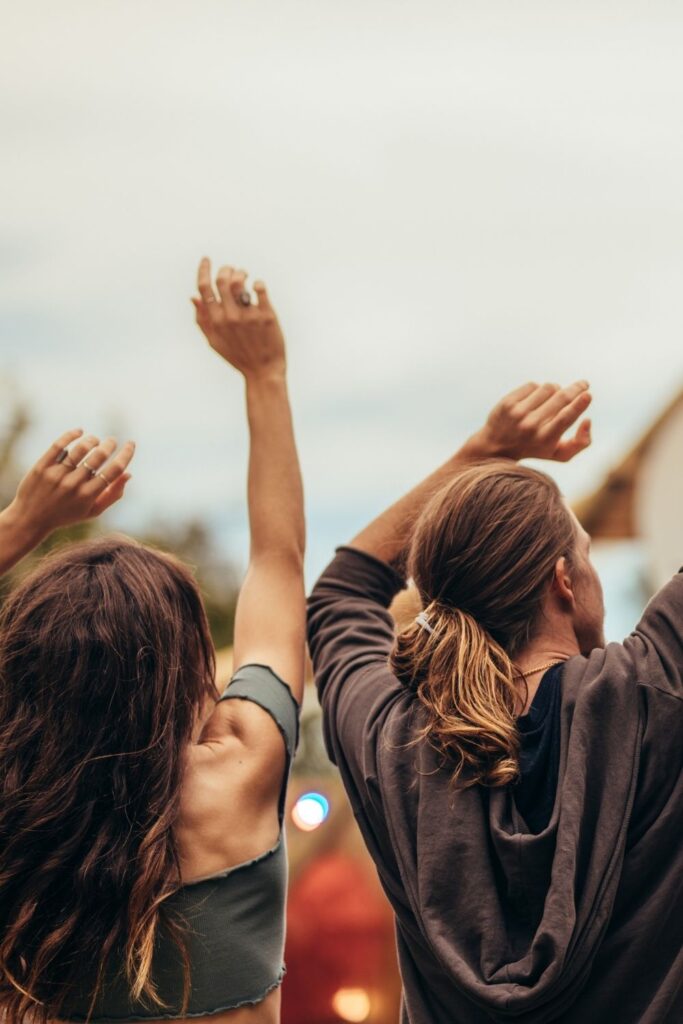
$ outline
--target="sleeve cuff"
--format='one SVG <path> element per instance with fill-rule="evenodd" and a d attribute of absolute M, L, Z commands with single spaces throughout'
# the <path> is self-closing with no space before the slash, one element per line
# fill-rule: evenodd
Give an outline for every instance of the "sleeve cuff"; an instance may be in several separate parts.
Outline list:
<path fill-rule="evenodd" d="M 406 587 L 406 580 L 389 564 L 362 550 L 348 546 L 341 546 L 336 549 L 335 557 L 319 579 L 314 589 L 332 589 L 348 594 L 353 594 L 376 601 L 386 607 L 390 605 L 397 593 Z"/>

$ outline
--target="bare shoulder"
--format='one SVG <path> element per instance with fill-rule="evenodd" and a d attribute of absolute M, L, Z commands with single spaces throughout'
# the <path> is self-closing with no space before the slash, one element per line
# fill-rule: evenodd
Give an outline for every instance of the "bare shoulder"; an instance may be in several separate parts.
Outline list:
<path fill-rule="evenodd" d="M 206 722 L 196 742 L 192 743 L 188 750 L 182 798 L 183 817 L 187 825 L 210 820 L 217 814 L 224 828 L 226 814 L 244 820 L 245 816 L 253 821 L 254 814 L 275 812 L 281 794 L 287 763 L 285 740 L 270 714 L 251 700 L 231 699 L 218 702 Z"/>
<path fill-rule="evenodd" d="M 227 749 L 237 745 L 257 754 L 281 753 L 284 760 L 285 750 L 285 741 L 281 731 L 271 714 L 253 700 L 236 697 L 219 701 L 204 726 L 199 738 L 199 744 L 221 744 Z"/>
<path fill-rule="evenodd" d="M 181 794 L 179 818 L 176 831 L 183 879 L 204 878 L 250 859 L 273 847 L 279 834 L 278 807 L 286 772 L 286 751 L 283 737 L 267 712 L 252 702 L 232 699 L 219 703 L 206 723 L 198 741 L 190 744 Z"/>
<path fill-rule="evenodd" d="M 254 798 L 277 799 L 282 785 L 286 764 L 286 749 L 284 737 L 272 716 L 252 700 L 235 698 L 218 702 L 204 725 L 197 743 L 193 744 L 190 755 L 193 768 L 201 773 L 207 783 L 211 778 L 216 786 L 228 785 L 232 790 L 247 787 Z"/>

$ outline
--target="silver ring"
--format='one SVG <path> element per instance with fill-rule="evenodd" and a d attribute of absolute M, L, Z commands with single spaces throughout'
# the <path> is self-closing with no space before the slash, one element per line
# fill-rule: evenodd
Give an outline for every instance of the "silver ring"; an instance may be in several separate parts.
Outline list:
<path fill-rule="evenodd" d="M 104 480 L 108 486 L 113 482 L 108 479 L 108 477 L 101 471 L 97 471 L 94 475 L 98 476 Z"/>
<path fill-rule="evenodd" d="M 87 459 L 83 459 L 79 466 L 84 468 L 89 472 L 92 477 L 98 476 L 98 470 L 94 469 L 87 463 Z"/>
<path fill-rule="evenodd" d="M 238 301 L 242 306 L 247 307 L 251 305 L 251 296 L 249 292 L 244 290 L 238 295 Z"/>
<path fill-rule="evenodd" d="M 60 465 L 68 456 L 68 451 L 65 447 L 56 455 L 55 462 Z"/>

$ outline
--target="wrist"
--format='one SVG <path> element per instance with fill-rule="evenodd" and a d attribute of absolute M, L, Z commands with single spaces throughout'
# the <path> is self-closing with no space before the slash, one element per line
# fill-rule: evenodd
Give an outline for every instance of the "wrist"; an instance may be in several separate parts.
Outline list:
<path fill-rule="evenodd" d="M 458 452 L 456 458 L 460 461 L 479 461 L 491 459 L 516 459 L 515 455 L 509 447 L 499 441 L 495 440 L 485 425 L 468 439 Z"/>
<path fill-rule="evenodd" d="M 247 401 L 251 403 L 255 402 L 260 403 L 287 399 L 287 378 L 284 373 L 265 374 L 251 375 L 245 378 Z"/>
<path fill-rule="evenodd" d="M 5 551 L 9 549 L 17 553 L 20 557 L 32 550 L 45 539 L 51 531 L 30 519 L 14 499 L 12 503 L 0 513 L 0 532 L 2 536 L 2 546 Z"/>
<path fill-rule="evenodd" d="M 278 396 L 287 392 L 287 382 L 284 370 L 255 374 L 245 375 L 245 382 L 247 395 L 257 397 Z"/>

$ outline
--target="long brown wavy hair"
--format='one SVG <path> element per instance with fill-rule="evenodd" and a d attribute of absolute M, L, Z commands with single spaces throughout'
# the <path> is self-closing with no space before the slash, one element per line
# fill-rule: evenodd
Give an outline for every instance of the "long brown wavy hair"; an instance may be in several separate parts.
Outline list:
<path fill-rule="evenodd" d="M 502 786 L 517 779 L 519 771 L 519 738 L 515 720 L 526 698 L 524 681 L 513 663 L 515 657 L 531 639 L 539 621 L 543 596 L 558 559 L 564 555 L 571 565 L 576 542 L 575 524 L 555 482 L 547 475 L 511 462 L 499 461 L 467 467 L 430 501 L 416 524 L 408 557 L 408 570 L 420 593 L 427 627 L 414 620 L 397 638 L 391 657 L 392 670 L 403 683 L 414 689 L 427 714 L 418 738 L 427 739 L 453 768 L 453 785 Z"/>
<path fill-rule="evenodd" d="M 185 1001 L 190 989 L 182 923 L 165 912 L 164 902 L 180 885 L 179 857 L 174 839 L 185 750 L 205 699 L 215 698 L 214 651 L 200 594 L 189 570 L 174 558 L 120 537 L 72 545 L 47 559 L 9 595 L 0 619 L 0 1008 L 7 1024 L 57 1019 L 84 966 L 97 965 L 97 986 L 91 1001 L 91 1012 L 109 960 L 123 961 L 132 996 L 161 1007 L 151 972 L 153 951 L 159 928 L 165 928 L 178 947 L 185 974 Z"/>

